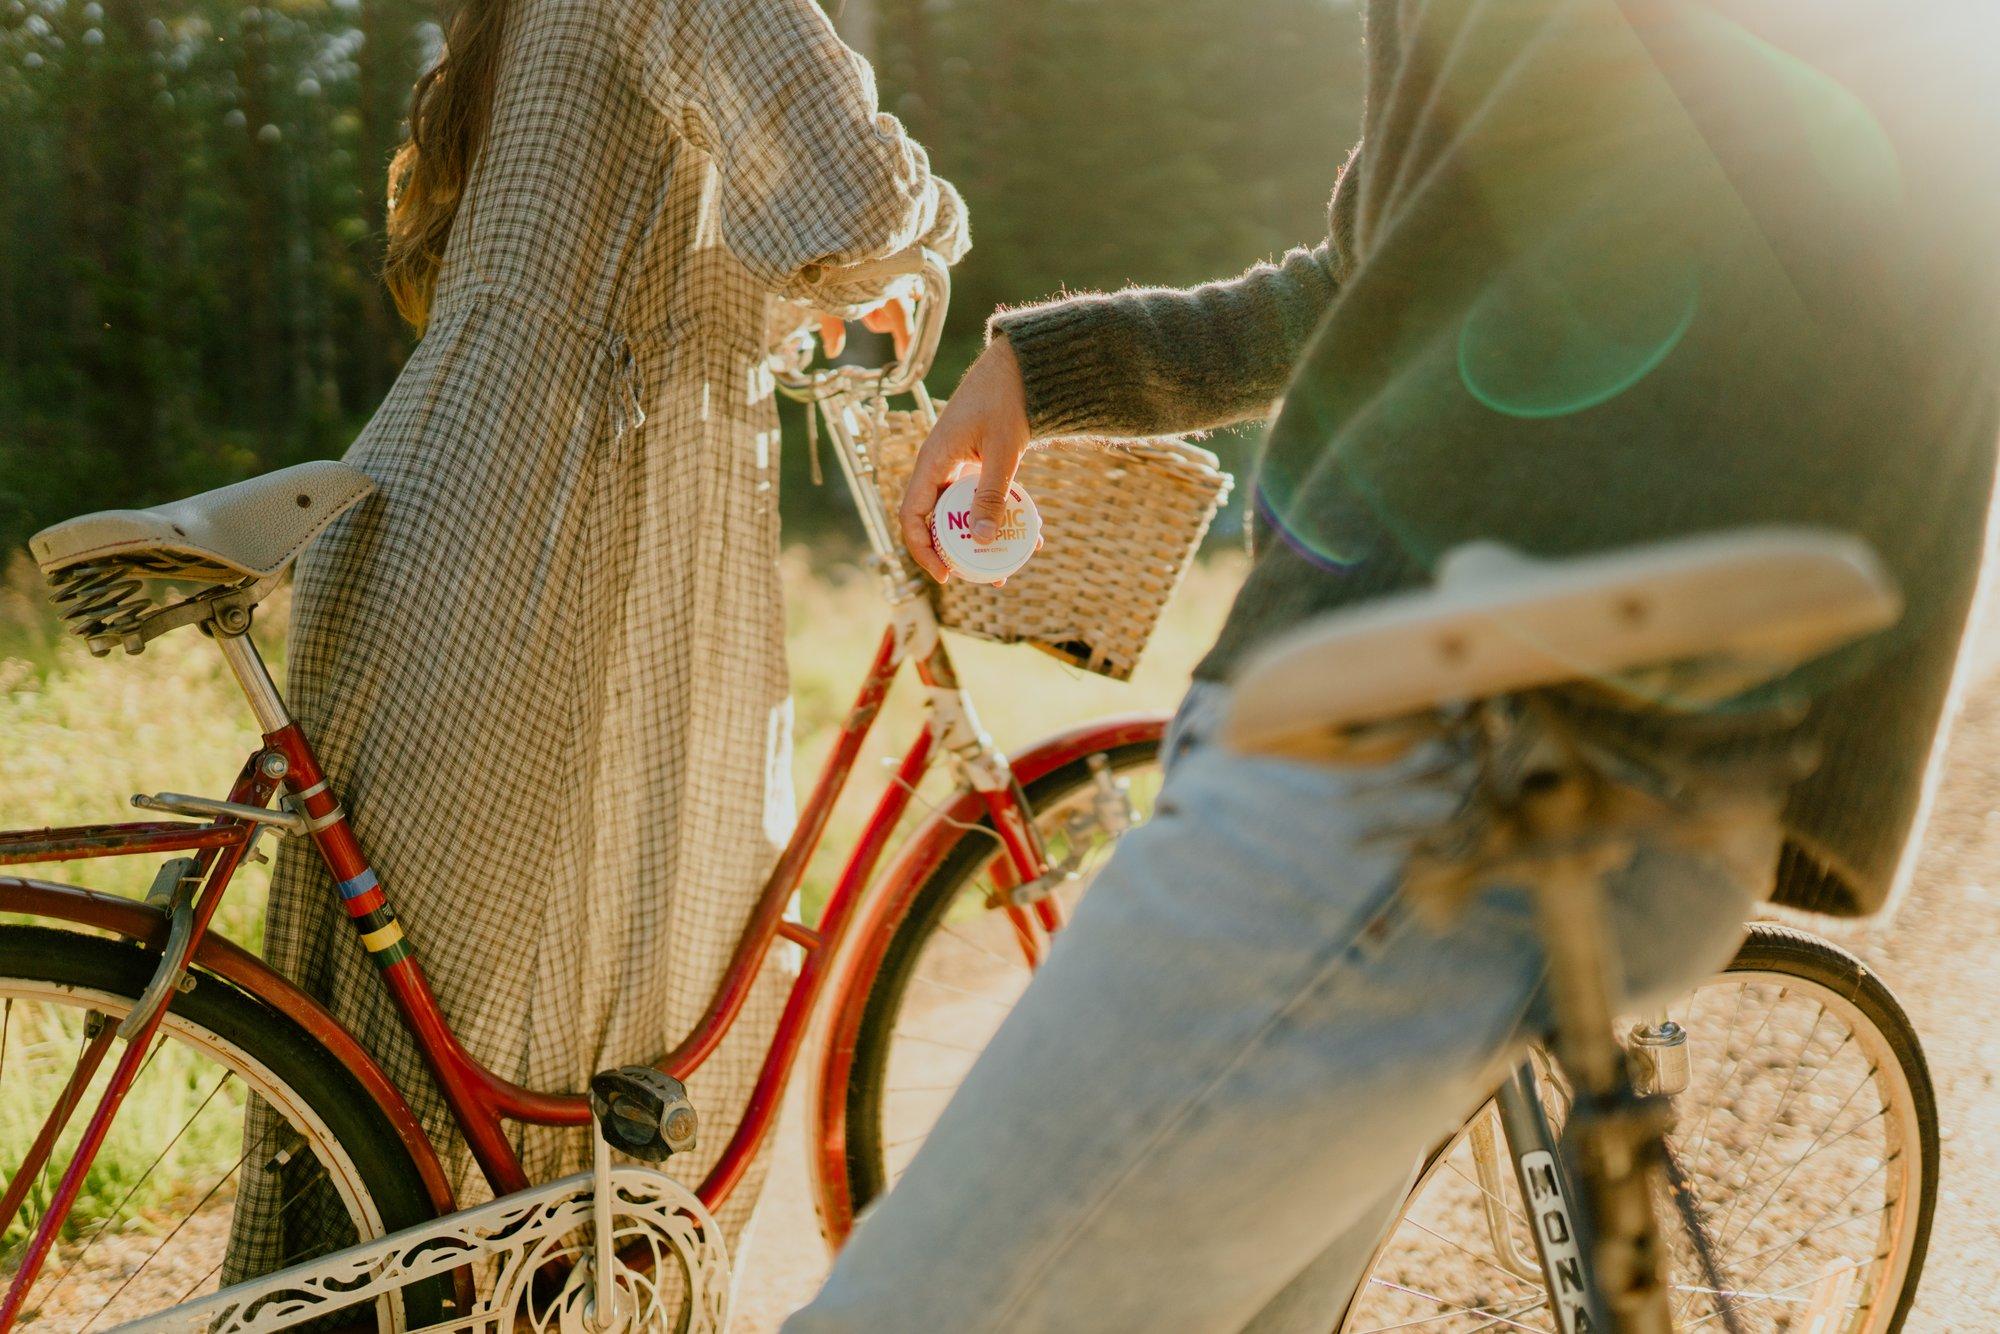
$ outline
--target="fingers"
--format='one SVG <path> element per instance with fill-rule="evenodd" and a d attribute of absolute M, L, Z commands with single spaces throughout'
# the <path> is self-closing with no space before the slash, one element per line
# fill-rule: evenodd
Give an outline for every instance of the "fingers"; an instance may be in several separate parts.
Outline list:
<path fill-rule="evenodd" d="M 949 578 L 949 570 L 935 546 L 931 534 L 931 516 L 938 499 L 949 484 L 960 458 L 955 442 L 957 423 L 942 418 L 919 453 L 898 513 L 899 528 L 906 547 L 919 566 L 941 584 Z M 945 418 L 951 417 L 948 407 Z"/>
<path fill-rule="evenodd" d="M 890 299 L 864 316 L 863 323 L 871 331 L 890 335 L 896 355 L 900 360 L 908 355 L 913 337 L 909 320 L 910 313 L 907 301 L 899 297 Z"/>
<path fill-rule="evenodd" d="M 826 355 L 830 359 L 839 357 L 844 349 L 846 337 L 846 327 L 843 321 L 833 316 L 822 314 L 818 316 L 819 337 Z"/>
<path fill-rule="evenodd" d="M 949 571 L 933 543 L 929 520 L 939 498 L 965 463 L 977 463 L 981 469 L 973 507 L 975 537 L 989 541 L 1006 515 L 1005 496 L 1030 440 L 1019 370 L 1004 340 L 995 340 L 970 369 L 920 450 L 897 517 L 904 543 L 920 567 L 943 583 Z"/>
<path fill-rule="evenodd" d="M 989 448 L 983 452 L 979 477 L 975 488 L 972 506 L 972 534 L 978 542 L 992 542 L 1006 521 L 1008 491 L 1020 461 L 1020 452 L 1013 452 L 1010 458 L 1007 450 Z"/>

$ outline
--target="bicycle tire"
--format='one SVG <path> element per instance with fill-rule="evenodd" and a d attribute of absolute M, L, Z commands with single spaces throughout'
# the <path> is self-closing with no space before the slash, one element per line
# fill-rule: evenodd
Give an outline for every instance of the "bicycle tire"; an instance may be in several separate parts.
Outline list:
<path fill-rule="evenodd" d="M 162 1033 L 209 1064 L 227 1070 L 260 1095 L 274 1094 L 308 1110 L 320 1125 L 310 1135 L 287 1123 L 314 1154 L 344 1155 L 349 1199 L 364 1191 L 378 1221 L 357 1219 L 358 1204 L 342 1202 L 357 1239 L 369 1239 L 438 1217 L 410 1155 L 384 1113 L 338 1061 L 288 1016 L 216 977 L 196 972 L 192 989 L 174 996 Z M 12 1019 L 17 1003 L 100 1011 L 116 1019 L 141 995 L 157 964 L 158 955 L 131 942 L 30 925 L 0 926 L 0 991 Z M 400 1314 L 402 1328 L 417 1329 L 448 1317 L 453 1296 L 452 1278 L 447 1274 L 403 1290 Z M 40 1277 L 35 1291 L 46 1301 L 54 1274 L 54 1265 Z M 71 1118 L 71 1135 L 96 1101 L 89 1097 Z M 397 1311 L 383 1304 L 377 1310 L 393 1328 Z M 130 1114 L 137 1094 L 119 1113 Z M 47 1170 L 61 1170 L 60 1155 Z"/>
<path fill-rule="evenodd" d="M 1896 1242 L 1906 1253 L 1895 1272 L 1896 1298 L 1887 1308 L 1877 1299 L 1870 1307 L 1875 1314 L 1863 1334 L 1895 1334 L 1908 1318 L 1920 1282 L 1937 1199 L 1940 1155 L 1935 1093 L 1919 1037 L 1905 1010 L 1879 975 L 1853 954 L 1808 932 L 1772 923 L 1755 923 L 1718 983 L 1738 974 L 1790 979 L 1847 1002 L 1870 1027 L 1880 1042 L 1873 1044 L 1891 1057 L 1907 1096 L 1918 1159 L 1913 1206 L 1905 1211 L 1907 1222 Z M 1488 1107 L 1483 1107 L 1426 1159 L 1414 1187 L 1383 1239 L 1335 1328 L 1345 1334 L 1362 1334 L 1355 1313 L 1431 1182 L 1440 1179 L 1441 1165 L 1467 1138 Z M 1472 1318 L 1505 1320 L 1510 1327 L 1536 1328 L 1523 1322 L 1524 1312 L 1489 1312 L 1483 1305 L 1470 1311 Z M 1391 1278 L 1388 1285 L 1408 1293 Z"/>
<path fill-rule="evenodd" d="M 1914 1303 L 1926 1258 L 1938 1195 L 1941 1155 L 1936 1095 L 1920 1036 L 1904 1008 L 1880 975 L 1852 953 L 1802 930 L 1773 923 L 1756 923 L 1731 965 L 1732 970 L 1752 968 L 1791 973 L 1845 994 L 1870 1019 L 1893 1053 L 1915 1100 L 1921 1155 L 1918 1202 L 1912 1217 L 1911 1254 L 1900 1281 L 1901 1291 L 1886 1332 L 1900 1331 Z"/>
<path fill-rule="evenodd" d="M 885 1191 L 890 1175 L 884 1137 L 884 1105 L 889 1059 L 897 1023 L 924 950 L 944 926 L 949 908 L 996 856 L 996 840 L 968 830 L 925 881 L 895 929 L 866 995 L 846 1096 L 847 1127 L 846 1162 L 848 1188 L 856 1215 Z M 1049 772 L 1024 788 L 1028 805 L 1040 823 L 1095 780 L 1088 755 Z M 1160 742 L 1149 740 L 1103 750 L 1112 773 L 1124 778 L 1159 762 Z M 982 819 L 980 828 L 991 831 L 991 821 Z"/>

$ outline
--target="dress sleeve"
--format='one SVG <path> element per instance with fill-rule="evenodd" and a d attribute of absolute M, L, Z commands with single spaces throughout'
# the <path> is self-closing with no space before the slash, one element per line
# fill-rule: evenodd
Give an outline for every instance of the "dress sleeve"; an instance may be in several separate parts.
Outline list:
<path fill-rule="evenodd" d="M 962 202 L 952 185 L 932 174 L 927 154 L 894 117 L 880 111 L 872 68 L 843 42 L 813 0 L 645 0 L 636 35 L 637 72 L 642 93 L 684 139 L 710 156 L 718 172 L 720 226 L 725 245 L 770 291 L 833 310 L 865 303 L 882 293 L 838 280 L 842 267 L 883 259 L 921 242 L 954 263 L 969 246 Z"/>

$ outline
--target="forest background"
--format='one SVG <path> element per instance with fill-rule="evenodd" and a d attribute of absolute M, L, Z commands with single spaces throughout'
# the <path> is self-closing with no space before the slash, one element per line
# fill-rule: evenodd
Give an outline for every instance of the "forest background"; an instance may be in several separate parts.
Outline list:
<path fill-rule="evenodd" d="M 411 80 L 438 52 L 440 8 L 429 0 L 0 0 L 0 566 L 37 528 L 84 510 L 155 503 L 308 458 L 340 455 L 393 381 L 412 343 L 379 284 L 387 162 L 401 138 Z M 957 276 L 953 318 L 933 384 L 946 389 L 975 350 L 991 309 L 1067 290 L 1203 281 L 1323 236 L 1329 189 L 1358 122 L 1360 25 L 1352 0 L 844 0 L 835 14 L 845 36 L 878 65 L 884 107 L 902 118 L 968 198 L 976 244 Z M 840 498 L 806 486 L 803 449 L 787 450 L 787 539 L 841 543 Z M 1217 442 L 1238 463 L 1245 435 Z"/>

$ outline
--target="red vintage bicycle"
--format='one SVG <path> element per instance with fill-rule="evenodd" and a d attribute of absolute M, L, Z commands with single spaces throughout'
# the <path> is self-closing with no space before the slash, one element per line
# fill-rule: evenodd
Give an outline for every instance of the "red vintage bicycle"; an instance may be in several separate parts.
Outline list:
<path fill-rule="evenodd" d="M 990 1030 L 1005 1010 L 988 973 L 1019 989 L 1107 848 L 1145 815 L 1164 717 L 1107 718 L 1004 756 L 984 731 L 956 675 L 925 588 L 899 555 L 863 443 L 829 411 L 827 420 L 871 539 L 893 615 L 791 838 L 771 873 L 702 1021 L 653 1066 L 603 1072 L 586 1092 L 524 1089 L 483 1066 L 457 1041 L 361 842 L 248 634 L 254 612 L 307 543 L 372 489 L 367 477 L 336 462 L 304 464 L 157 509 L 84 516 L 34 539 L 63 618 L 100 655 L 191 625 L 214 640 L 249 702 L 263 738 L 223 800 L 161 792 L 132 802 L 178 819 L 0 834 L 0 864 L 167 856 L 145 902 L 35 880 L 0 877 L 0 911 L 33 920 L 0 928 L 0 1066 L 10 1109 L 37 1104 L 0 1208 L 12 1247 L 0 1330 L 34 1312 L 108 1325 L 165 1308 L 171 1327 L 268 1327 L 371 1301 L 381 1328 L 504 1327 L 519 1315 L 546 1324 L 562 1309 L 563 1237 L 616 1192 L 617 1262 L 621 1294 L 573 1281 L 573 1301 L 640 1302 L 670 1252 L 685 1276 L 696 1327 L 723 1323 L 728 1281 L 710 1209 L 736 1187 L 774 1124 L 788 1078 L 803 1055 L 813 1063 L 810 1160 L 824 1233 L 835 1244 L 899 1168 L 978 1048 L 954 1009 L 971 1006 Z M 376 1061 L 315 1000 L 210 927 L 235 875 L 266 835 L 311 839 L 336 882 L 347 914 L 420 1048 L 498 1202 L 466 1216 L 405 1098 Z M 506 1125 L 603 1126 L 601 1140 L 644 1160 L 692 1146 L 700 1119 L 680 1082 L 716 1051 L 778 940 L 804 955 L 744 1117 L 692 1193 L 659 1172 L 626 1165 L 531 1190 Z M 922 683 L 926 713 L 813 924 L 785 915 L 893 682 L 906 666 Z M 342 1227 L 287 1241 L 284 1276 L 200 1302 L 222 1277 L 230 1206 L 248 1172 L 279 1174 L 288 1211 L 341 1214 Z M 949 279 L 926 256 L 912 350 L 889 369 L 777 369 L 791 394 L 824 405 L 917 390 L 941 327 Z M 284 1134 L 223 1158 L 224 1173 L 172 1179 L 194 1146 L 239 1136 L 246 1092 L 280 1111 Z M 116 1159 L 153 1164 L 142 1181 L 93 1179 L 108 1136 L 128 1125 L 155 1144 Z M 958 769 L 958 790 L 901 833 L 920 780 L 942 759 Z M 100 1221 L 67 1227 L 84 1192 L 127 1196 Z M 315 1259 L 391 1237 L 382 1253 L 311 1273 Z M 470 1258 L 504 1270 L 482 1297 L 468 1279 Z M 824 1015 L 824 1040 L 808 1051 L 814 1016 Z"/>

